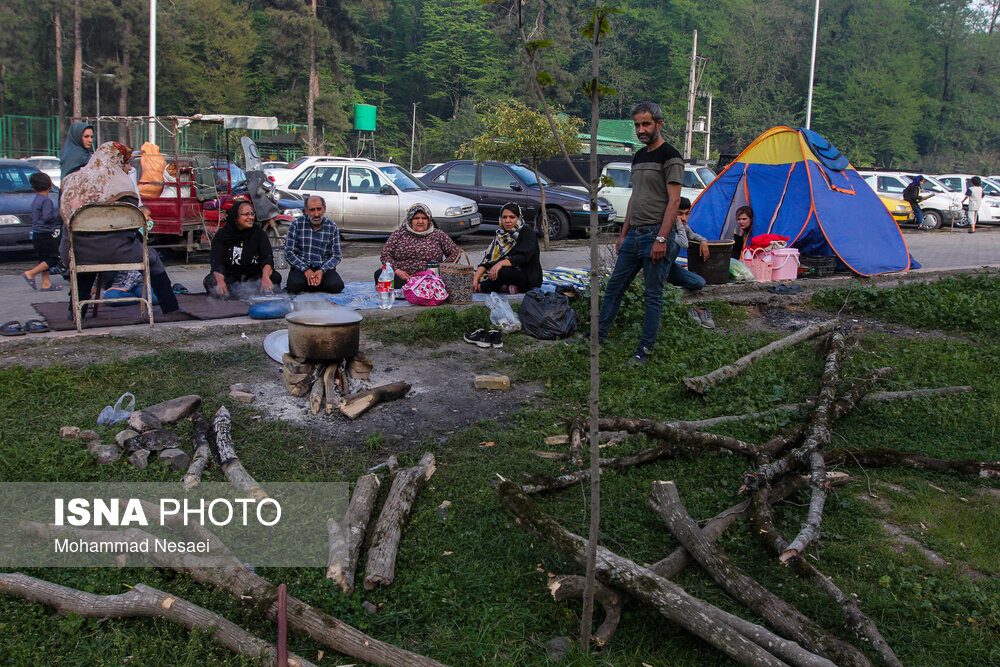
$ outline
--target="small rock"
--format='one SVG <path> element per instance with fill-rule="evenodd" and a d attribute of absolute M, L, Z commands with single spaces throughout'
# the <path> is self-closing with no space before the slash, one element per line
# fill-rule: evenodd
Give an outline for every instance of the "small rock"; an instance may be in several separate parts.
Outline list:
<path fill-rule="evenodd" d="M 173 471 L 183 471 L 187 469 L 191 461 L 190 456 L 180 449 L 174 448 L 168 448 L 159 452 L 158 456 L 158 460 L 167 462 Z"/>
<path fill-rule="evenodd" d="M 234 390 L 229 391 L 229 397 L 236 400 L 246 403 L 252 403 L 254 400 L 254 395 L 248 392 L 244 391 Z"/>
<path fill-rule="evenodd" d="M 377 614 L 378 610 L 377 606 L 369 601 L 365 601 L 361 605 L 363 609 L 371 614 Z"/>
<path fill-rule="evenodd" d="M 247 393 L 252 391 L 252 385 L 249 383 L 244 383 L 235 383 L 230 386 L 230 391 L 243 392 L 247 392 Z"/>
<path fill-rule="evenodd" d="M 109 464 L 117 461 L 120 456 L 121 450 L 116 444 L 99 444 L 90 451 L 95 456 L 97 464 Z"/>
<path fill-rule="evenodd" d="M 95 440 L 99 440 L 100 436 L 97 432 L 87 429 L 89 430 L 84 430 L 78 431 L 77 439 L 89 442 Z"/>
<path fill-rule="evenodd" d="M 158 417 L 143 410 L 139 410 L 132 413 L 128 421 L 128 425 L 131 429 L 141 433 L 147 431 L 160 429 L 162 424 Z"/>
<path fill-rule="evenodd" d="M 131 429 L 125 429 L 117 433 L 115 437 L 116 443 L 120 446 L 124 446 L 125 441 L 130 439 L 139 435 L 139 433 Z"/>
<path fill-rule="evenodd" d="M 501 390 L 505 391 L 510 389 L 510 380 L 508 376 L 504 375 L 475 375 L 475 389 Z"/>
<path fill-rule="evenodd" d="M 150 451 L 145 449 L 141 449 L 134 452 L 130 455 L 128 460 L 139 470 L 145 469 L 148 465 L 148 458 L 150 454 Z"/>
<path fill-rule="evenodd" d="M 96 454 L 97 448 L 103 446 L 102 441 L 98 439 L 96 440 L 91 440 L 88 444 L 88 451 L 92 454 Z"/>
<path fill-rule="evenodd" d="M 128 451 L 135 451 L 141 449 L 147 449 L 153 451 L 158 451 L 178 447 L 179 440 L 175 433 L 164 429 L 160 429 L 142 433 L 124 441 L 123 447 Z"/>
<path fill-rule="evenodd" d="M 572 649 L 573 645 L 572 641 L 568 637 L 562 636 L 551 639 L 546 645 L 546 652 L 550 660 L 557 662 L 564 662 L 568 656 Z"/>
<path fill-rule="evenodd" d="M 64 439 L 76 439 L 80 432 L 80 428 L 76 426 L 65 426 L 60 428 L 59 432 L 59 436 Z"/>

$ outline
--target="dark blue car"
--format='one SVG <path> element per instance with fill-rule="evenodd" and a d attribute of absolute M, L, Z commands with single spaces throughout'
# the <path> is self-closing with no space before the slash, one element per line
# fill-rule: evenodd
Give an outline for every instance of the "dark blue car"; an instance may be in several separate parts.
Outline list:
<path fill-rule="evenodd" d="M 39 170 L 24 161 L 9 159 L 0 159 L 0 250 L 31 249 L 30 233 L 32 224 L 31 217 L 31 205 L 35 195 L 29 183 L 29 177 Z M 49 196 L 58 206 L 58 190 L 54 187 Z"/>

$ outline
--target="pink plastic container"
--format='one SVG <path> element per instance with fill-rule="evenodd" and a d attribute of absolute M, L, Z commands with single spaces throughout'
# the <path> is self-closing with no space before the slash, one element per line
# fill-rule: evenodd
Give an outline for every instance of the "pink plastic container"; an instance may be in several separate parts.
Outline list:
<path fill-rule="evenodd" d="M 775 281 L 788 280 L 794 280 L 798 278 L 799 258 L 799 250 L 795 248 L 785 248 L 771 251 L 772 258 L 772 270 L 771 279 Z"/>

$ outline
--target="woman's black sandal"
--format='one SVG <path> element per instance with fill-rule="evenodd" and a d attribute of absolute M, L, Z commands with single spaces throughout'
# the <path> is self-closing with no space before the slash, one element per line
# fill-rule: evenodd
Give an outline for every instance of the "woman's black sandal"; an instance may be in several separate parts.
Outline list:
<path fill-rule="evenodd" d="M 17 336 L 24 335 L 26 332 L 20 322 L 16 321 L 10 321 L 0 326 L 0 335 L 7 336 Z"/>
<path fill-rule="evenodd" d="M 50 328 L 44 320 L 33 319 L 25 322 L 24 325 L 24 329 L 29 333 L 42 333 L 50 331 Z"/>

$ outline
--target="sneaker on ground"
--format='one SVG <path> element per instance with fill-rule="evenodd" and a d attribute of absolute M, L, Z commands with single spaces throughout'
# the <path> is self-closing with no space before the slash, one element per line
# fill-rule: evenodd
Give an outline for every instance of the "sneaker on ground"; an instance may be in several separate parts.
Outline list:
<path fill-rule="evenodd" d="M 498 330 L 491 330 L 487 333 L 490 345 L 494 348 L 503 348 L 503 340 L 502 333 Z"/>
<path fill-rule="evenodd" d="M 626 363 L 627 366 L 634 367 L 644 367 L 648 360 L 650 350 L 644 347 L 639 347 L 636 352 L 632 355 Z"/>
<path fill-rule="evenodd" d="M 715 329 L 716 325 L 715 326 L 714 320 L 711 313 L 708 309 L 699 309 L 698 312 L 700 318 L 700 322 L 703 327 L 707 329 Z"/>
<path fill-rule="evenodd" d="M 489 332 L 485 329 L 481 328 L 463 336 L 463 340 L 468 343 L 476 345 L 482 348 L 487 348 L 491 347 L 491 342 Z"/>

